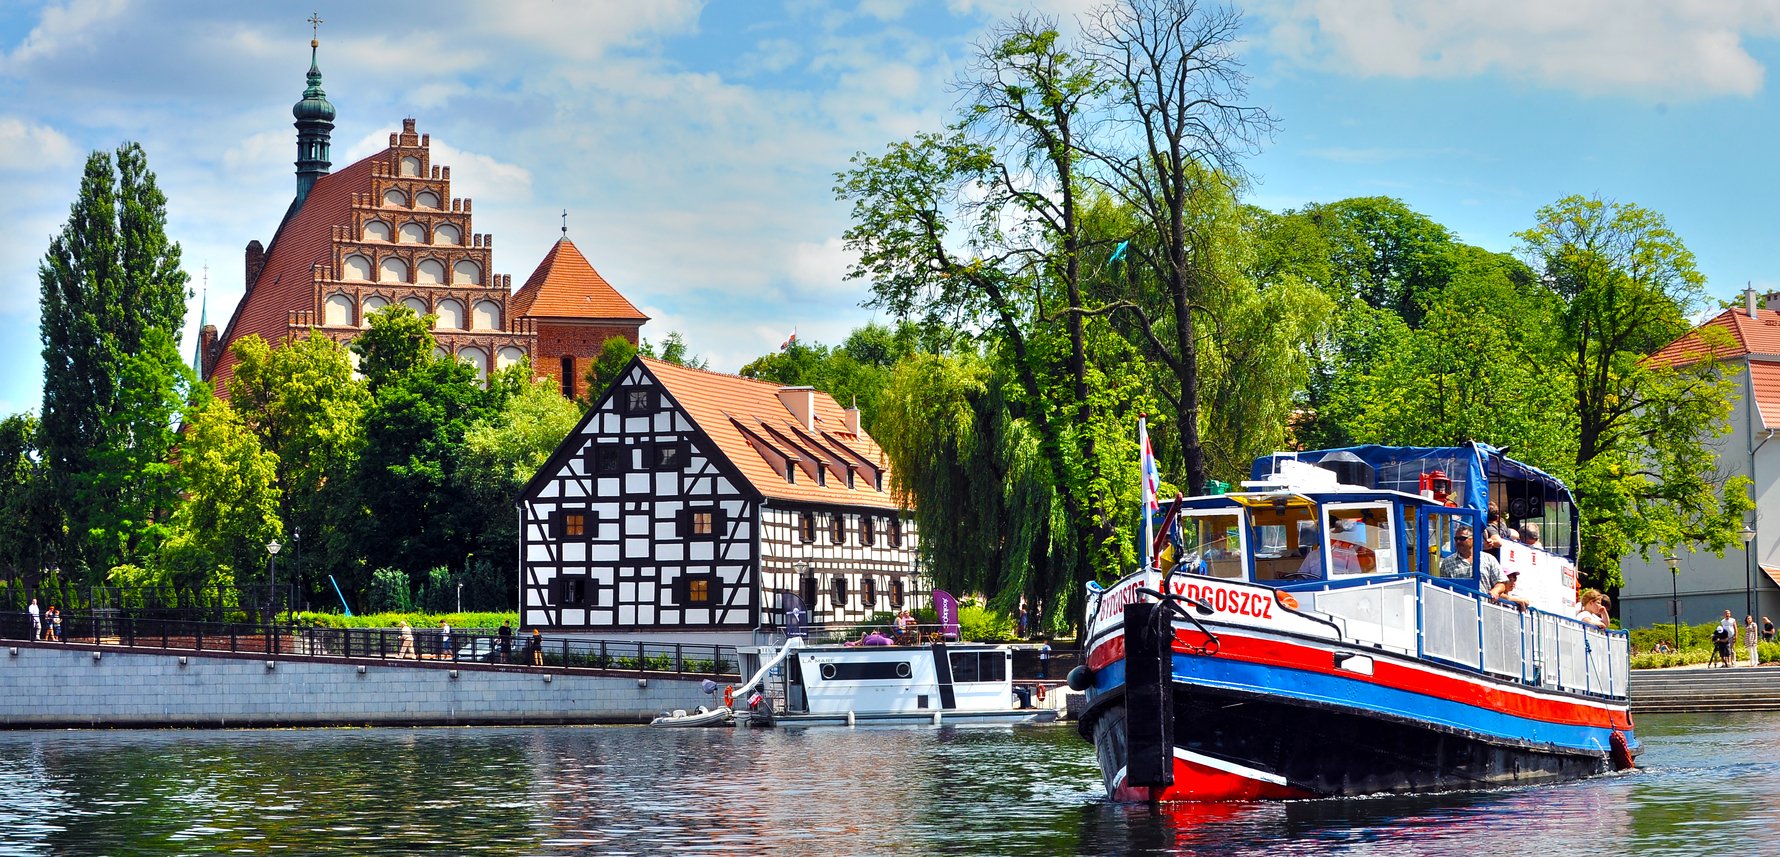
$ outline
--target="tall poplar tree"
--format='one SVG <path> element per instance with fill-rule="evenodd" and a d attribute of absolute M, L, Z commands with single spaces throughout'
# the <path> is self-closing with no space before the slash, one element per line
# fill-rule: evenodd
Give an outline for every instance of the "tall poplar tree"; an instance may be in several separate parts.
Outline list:
<path fill-rule="evenodd" d="M 42 445 L 50 502 L 62 519 L 60 564 L 96 583 L 109 569 L 154 553 L 158 523 L 166 520 L 178 493 L 174 475 L 166 463 L 174 441 L 173 425 L 190 378 L 176 347 L 189 292 L 178 245 L 167 238 L 165 201 L 139 144 L 125 143 L 112 156 L 104 152 L 91 153 L 69 218 L 40 263 L 42 344 L 45 369 L 42 411 Z"/>

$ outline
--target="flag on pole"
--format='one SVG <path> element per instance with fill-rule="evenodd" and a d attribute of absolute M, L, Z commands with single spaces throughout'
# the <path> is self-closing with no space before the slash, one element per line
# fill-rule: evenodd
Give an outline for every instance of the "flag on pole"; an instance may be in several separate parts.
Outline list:
<path fill-rule="evenodd" d="M 796 343 L 797 337 L 795 326 L 794 329 L 784 342 L 780 345 L 780 350 L 783 351 L 787 350 L 790 346 Z"/>
<path fill-rule="evenodd" d="M 1152 515 L 1159 508 L 1158 497 L 1160 485 L 1160 474 L 1147 431 L 1147 416 L 1139 416 L 1139 433 L 1143 531 L 1142 535 L 1143 567 L 1147 569 L 1152 565 L 1151 547 L 1153 539 L 1153 529 Z"/>

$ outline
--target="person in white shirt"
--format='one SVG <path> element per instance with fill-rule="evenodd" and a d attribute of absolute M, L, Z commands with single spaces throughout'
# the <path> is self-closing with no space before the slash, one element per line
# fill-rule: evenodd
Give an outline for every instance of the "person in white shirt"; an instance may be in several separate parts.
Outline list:
<path fill-rule="evenodd" d="M 42 638 L 42 631 L 41 614 L 37 599 L 31 598 L 28 607 L 32 633 L 31 639 L 36 640 Z"/>

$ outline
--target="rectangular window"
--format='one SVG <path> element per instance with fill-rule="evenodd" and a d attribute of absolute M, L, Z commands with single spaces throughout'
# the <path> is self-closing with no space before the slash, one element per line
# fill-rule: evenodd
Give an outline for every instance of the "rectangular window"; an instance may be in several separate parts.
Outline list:
<path fill-rule="evenodd" d="M 836 545 L 843 544 L 845 540 L 844 527 L 844 517 L 840 514 L 831 514 L 829 520 L 829 534 L 831 543 Z"/>
<path fill-rule="evenodd" d="M 861 598 L 865 609 L 872 610 L 876 608 L 877 604 L 877 588 L 875 578 L 868 576 L 862 580 Z"/>
<path fill-rule="evenodd" d="M 692 536 L 708 536 L 714 534 L 714 520 L 715 512 L 710 510 L 697 510 L 692 512 Z"/>
<path fill-rule="evenodd" d="M 816 531 L 815 514 L 811 512 L 800 512 L 799 517 L 799 528 L 800 540 L 804 543 L 813 543 L 816 539 Z"/>
<path fill-rule="evenodd" d="M 890 541 L 892 546 L 899 548 L 903 546 L 903 527 L 902 522 L 899 516 L 894 516 L 890 518 L 889 525 Z"/>
<path fill-rule="evenodd" d="M 722 510 L 711 507 L 683 509 L 679 514 L 680 533 L 682 538 L 705 540 L 714 539 L 720 534 L 725 522 Z"/>
<path fill-rule="evenodd" d="M 637 414 L 651 413 L 656 409 L 653 391 L 646 389 L 633 389 L 626 391 L 625 406 L 626 413 Z"/>
<path fill-rule="evenodd" d="M 860 519 L 860 541 L 863 546 L 870 547 L 875 545 L 876 529 L 873 516 L 868 515 L 862 515 Z"/>
<path fill-rule="evenodd" d="M 594 472 L 602 474 L 615 474 L 624 472 L 629 468 L 628 452 L 622 444 L 612 443 L 602 443 L 595 446 Z"/>
<path fill-rule="evenodd" d="M 571 356 L 562 356 L 560 360 L 560 378 L 562 395 L 566 398 L 573 399 L 575 387 L 575 358 Z"/>
<path fill-rule="evenodd" d="M 558 577 L 552 583 L 557 606 L 566 607 L 580 607 L 588 605 L 591 594 L 590 578 L 583 574 L 572 574 Z"/>
<path fill-rule="evenodd" d="M 997 682 L 1004 681 L 1007 677 L 1007 654 L 1002 652 L 950 652 L 950 662 L 954 683 Z"/>
<path fill-rule="evenodd" d="M 796 483 L 797 464 L 788 460 L 785 466 L 785 481 L 790 484 Z"/>
<path fill-rule="evenodd" d="M 801 595 L 805 611 L 813 611 L 816 603 L 818 588 L 818 583 L 815 575 L 805 574 L 801 581 Z"/>
<path fill-rule="evenodd" d="M 564 514 L 563 527 L 563 537 L 568 538 L 580 538 L 586 536 L 586 514 L 582 512 L 573 512 Z"/>
<path fill-rule="evenodd" d="M 906 592 L 905 587 L 905 580 L 898 578 L 892 581 L 891 605 L 893 608 L 900 609 L 905 605 Z"/>
<path fill-rule="evenodd" d="M 685 466 L 686 456 L 686 443 L 675 441 L 670 442 L 662 442 L 655 444 L 653 455 L 653 469 L 658 471 L 677 470 Z"/>
<path fill-rule="evenodd" d="M 687 590 L 685 603 L 689 605 L 707 605 L 713 603 L 712 592 L 712 580 L 706 576 L 694 576 L 687 579 Z"/>

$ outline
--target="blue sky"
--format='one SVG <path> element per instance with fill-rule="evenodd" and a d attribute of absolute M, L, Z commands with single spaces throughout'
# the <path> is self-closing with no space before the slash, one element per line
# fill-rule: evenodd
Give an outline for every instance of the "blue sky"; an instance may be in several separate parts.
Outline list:
<path fill-rule="evenodd" d="M 777 346 L 794 326 L 802 339 L 835 342 L 874 314 L 859 306 L 867 287 L 844 279 L 847 207 L 832 197 L 833 175 L 853 155 L 946 123 L 957 102 L 951 84 L 992 22 L 1026 8 L 1058 16 L 1068 30 L 1087 0 L 967 0 L 527 2 L 151 2 L 95 0 L 38 3 L 0 2 L 0 357 L 0 414 L 36 409 L 40 392 L 36 265 L 72 203 L 86 152 L 141 140 L 169 198 L 170 228 L 198 290 L 208 271 L 210 320 L 224 323 L 242 291 L 242 247 L 269 239 L 294 190 L 291 114 L 308 64 L 309 11 L 320 11 L 324 85 L 339 114 L 333 141 L 336 168 L 377 150 L 407 115 L 433 137 L 435 162 L 453 166 L 454 194 L 475 199 L 475 229 L 495 235 L 495 270 L 522 282 L 556 238 L 566 208 L 570 236 L 609 280 L 650 315 L 649 338 L 677 330 L 718 369 L 730 371 Z M 1280 132 L 1250 164 L 1258 180 L 1248 200 L 1274 210 L 1362 195 L 1395 195 L 1479 246 L 1509 251 L 1537 208 L 1574 192 L 1633 202 L 1662 212 L 1696 255 L 1715 297 L 1777 285 L 1774 151 L 1780 115 L 1767 73 L 1780 59 L 1780 5 L 1756 1 L 1623 3 L 1612 0 L 1275 0 L 1243 5 L 1251 99 L 1279 117 Z"/>

